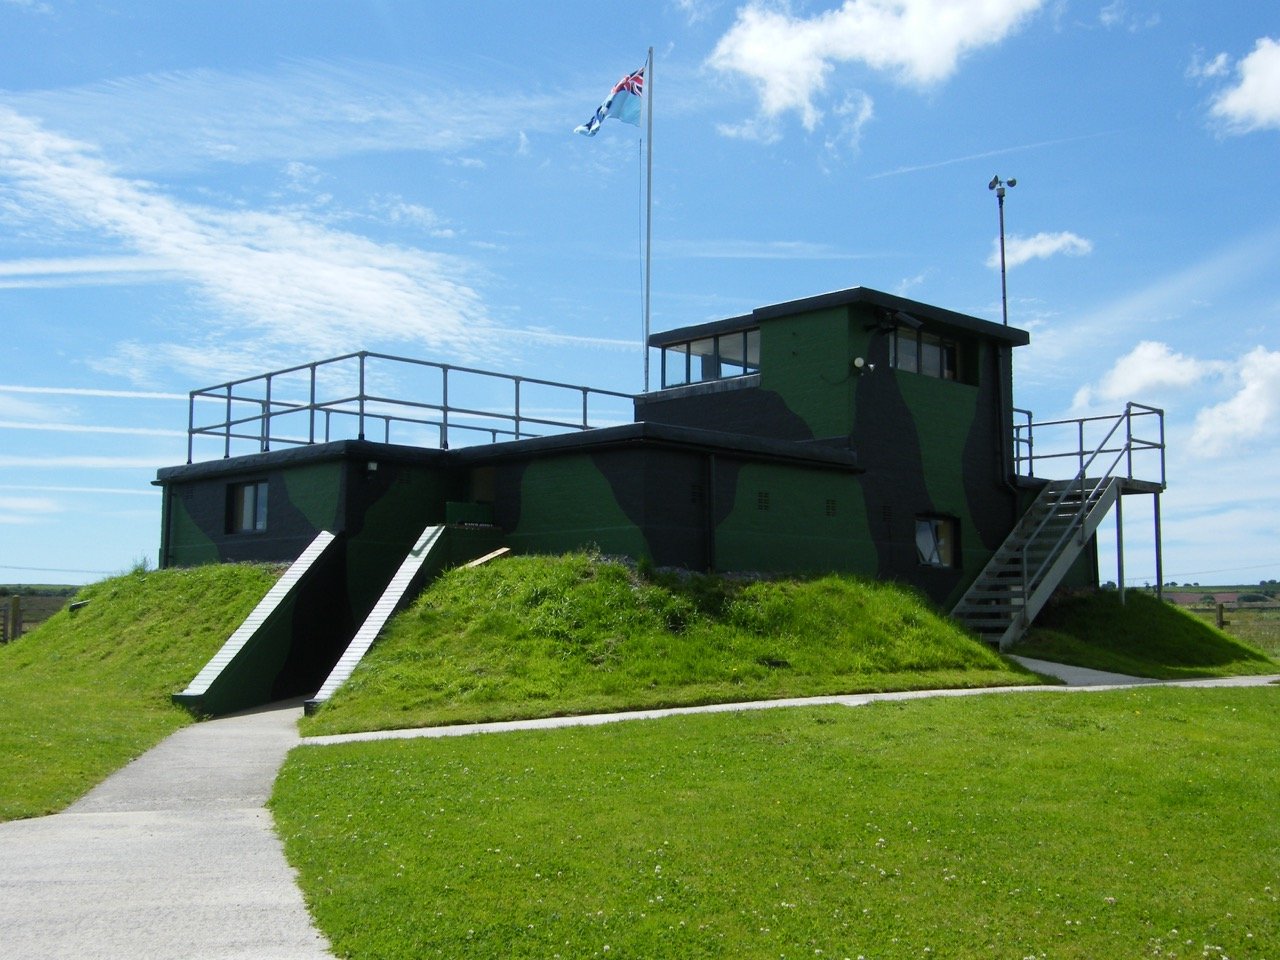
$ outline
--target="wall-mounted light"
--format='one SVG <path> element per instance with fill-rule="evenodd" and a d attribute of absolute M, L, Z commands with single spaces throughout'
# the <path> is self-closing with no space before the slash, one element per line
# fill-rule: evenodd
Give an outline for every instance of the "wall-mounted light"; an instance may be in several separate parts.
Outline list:
<path fill-rule="evenodd" d="M 852 361 L 853 372 L 860 374 L 869 373 L 874 371 L 875 367 L 875 363 L 868 363 L 863 357 L 859 356 Z"/>

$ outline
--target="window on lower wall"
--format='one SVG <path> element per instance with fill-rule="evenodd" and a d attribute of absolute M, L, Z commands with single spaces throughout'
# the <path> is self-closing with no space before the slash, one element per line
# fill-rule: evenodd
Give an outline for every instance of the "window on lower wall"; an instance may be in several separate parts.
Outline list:
<path fill-rule="evenodd" d="M 935 567 L 950 568 L 955 566 L 958 555 L 956 548 L 957 521 L 953 518 L 941 516 L 917 516 L 915 538 L 919 561 L 922 565 Z"/>
<path fill-rule="evenodd" d="M 252 482 L 232 484 L 228 489 L 227 533 L 261 532 L 266 530 L 267 521 L 268 481 L 252 481 Z"/>

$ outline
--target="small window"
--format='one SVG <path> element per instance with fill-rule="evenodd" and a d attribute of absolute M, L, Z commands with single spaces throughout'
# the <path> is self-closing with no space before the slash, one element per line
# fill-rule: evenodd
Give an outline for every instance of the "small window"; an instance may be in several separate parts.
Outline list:
<path fill-rule="evenodd" d="M 261 532 L 266 530 L 267 520 L 268 486 L 267 481 L 254 481 L 249 483 L 233 484 L 228 491 L 228 515 L 227 532 L 232 533 Z"/>
<path fill-rule="evenodd" d="M 957 342 L 905 327 L 896 327 L 889 338 L 890 354 L 890 366 L 895 369 L 947 380 L 959 380 L 959 351 Z"/>
<path fill-rule="evenodd" d="M 953 518 L 936 516 L 916 517 L 915 539 L 919 561 L 922 565 L 946 568 L 954 567 L 957 554 L 956 549 L 956 522 Z"/>

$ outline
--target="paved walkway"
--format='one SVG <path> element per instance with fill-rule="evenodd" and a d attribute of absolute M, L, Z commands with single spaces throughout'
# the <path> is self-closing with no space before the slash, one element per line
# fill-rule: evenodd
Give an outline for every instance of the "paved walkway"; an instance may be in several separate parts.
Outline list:
<path fill-rule="evenodd" d="M 752 710 L 799 706 L 838 705 L 854 707 L 881 701 L 898 701 L 936 697 L 956 697 L 1015 692 L 1050 693 L 1101 691 L 1153 684 L 1173 686 L 1259 686 L 1280 682 L 1280 675 L 1238 677 L 1169 682 L 1116 674 L 1019 657 L 1010 658 L 1035 672 L 1062 680 L 1063 686 L 1037 685 L 927 690 L 798 698 L 656 709 L 626 712 L 446 726 L 363 732 L 303 738 L 303 746 L 320 746 L 337 743 L 416 738 L 438 738 L 483 733 L 598 725 L 637 719 L 651 719 L 678 715 Z"/>
<path fill-rule="evenodd" d="M 0 824 L 0 958 L 20 960 L 134 960 L 148 958 L 207 960 L 310 960 L 331 957 L 326 941 L 312 925 L 264 803 L 287 752 L 296 745 L 589 725 L 682 714 L 826 704 L 857 706 L 879 701 L 1006 692 L 1052 693 L 1106 690 L 1157 682 L 1018 658 L 1027 668 L 1062 679 L 1068 686 L 1029 686 L 821 697 L 346 735 L 300 739 L 296 730 L 301 703 L 281 705 L 189 726 L 109 778 L 62 814 Z M 1274 676 L 1179 682 L 1178 686 L 1244 686 L 1280 681 Z"/>
<path fill-rule="evenodd" d="M 98 786 L 62 814 L 0 824 L 0 957 L 27 960 L 74 958 L 78 960 L 181 960 L 313 960 L 331 957 L 326 941 L 313 927 L 265 804 L 287 751 L 299 742 L 295 724 L 302 712 L 300 701 L 185 727 Z"/>

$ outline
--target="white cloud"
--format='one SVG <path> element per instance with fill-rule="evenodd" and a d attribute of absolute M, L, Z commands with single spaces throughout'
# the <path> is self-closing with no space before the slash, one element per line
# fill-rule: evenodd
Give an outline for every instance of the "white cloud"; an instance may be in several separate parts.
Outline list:
<path fill-rule="evenodd" d="M 60 508 L 55 500 L 45 497 L 30 497 L 0 496 L 0 524 L 24 524 L 33 523 L 46 516 L 59 512 Z"/>
<path fill-rule="evenodd" d="M 1092 242 L 1071 232 L 1041 233 L 1028 237 L 1013 235 L 1007 236 L 1005 245 L 1006 267 L 1010 269 L 1036 259 L 1047 259 L 1056 255 L 1083 256 L 1092 252 Z M 998 239 L 993 245 L 993 250 L 987 261 L 987 267 L 997 268 L 1000 264 Z"/>
<path fill-rule="evenodd" d="M 1208 61 L 1203 60 L 1201 54 L 1197 51 L 1187 69 L 1187 76 L 1193 79 L 1211 79 L 1227 75 L 1230 71 L 1231 63 L 1229 56 L 1223 51 Z"/>
<path fill-rule="evenodd" d="M 853 91 L 835 108 L 834 113 L 840 120 L 840 139 L 856 148 L 860 144 L 863 128 L 874 118 L 874 100 L 863 91 Z M 831 146 L 835 146 L 834 141 Z"/>
<path fill-rule="evenodd" d="M 91 469 L 122 470 L 141 469 L 154 470 L 166 464 L 158 457 L 137 457 L 98 455 L 0 455 L 0 468 L 43 469 Z"/>
<path fill-rule="evenodd" d="M 1099 22 L 1108 29 L 1118 27 L 1133 32 L 1158 25 L 1160 21 L 1159 14 L 1151 14 L 1144 17 L 1131 12 L 1125 0 L 1116 0 L 1102 8 L 1099 13 Z"/>
<path fill-rule="evenodd" d="M 925 87 L 939 83 L 954 74 L 960 58 L 971 51 L 1000 42 L 1045 0 L 848 0 L 838 8 L 802 18 L 755 0 L 739 11 L 735 23 L 720 40 L 707 62 L 717 70 L 746 77 L 757 87 L 761 114 L 770 119 L 795 110 L 806 128 L 813 131 L 823 115 L 815 104 L 837 64 L 859 62 L 874 70 L 888 72 L 899 82 Z"/>
<path fill-rule="evenodd" d="M 1193 451 L 1202 456 L 1218 455 L 1237 447 L 1256 449 L 1258 444 L 1275 436 L 1277 420 L 1280 416 L 1280 351 L 1271 351 L 1259 346 L 1241 358 L 1233 377 L 1237 389 L 1234 395 L 1224 402 L 1202 409 L 1197 415 L 1191 440 Z"/>
<path fill-rule="evenodd" d="M 1168 389 L 1185 389 L 1212 375 L 1224 373 L 1225 365 L 1219 362 L 1201 360 L 1175 352 L 1165 343 L 1154 341 L 1142 341 L 1127 354 L 1119 358 L 1108 372 L 1094 385 L 1085 385 L 1076 394 L 1072 409 L 1078 411 L 1086 409 L 1098 400 L 1107 402 L 1150 401 L 1154 393 Z"/>
<path fill-rule="evenodd" d="M 51 5 L 41 0 L 2 0 L 8 4 L 14 6 L 36 13 L 49 15 L 53 13 L 53 9 Z"/>
<path fill-rule="evenodd" d="M 44 422 L 33 422 L 17 420 L 0 420 L 0 429 L 31 430 L 49 433 L 111 434 L 116 435 L 178 437 L 186 438 L 187 430 L 130 426 L 115 426 Z"/>
<path fill-rule="evenodd" d="M 469 265 L 452 257 L 374 242 L 361 236 L 329 229 L 300 215 L 214 209 L 178 202 L 152 185 L 121 177 L 87 145 L 47 131 L 35 122 L 0 105 L 0 172 L 34 205 L 55 209 L 61 218 L 124 245 L 138 255 L 187 279 L 220 314 L 214 335 L 241 343 L 250 335 L 256 342 L 326 353 L 346 353 L 356 340 L 366 344 L 408 342 L 475 357 L 494 339 L 481 299 L 465 281 Z M 200 338 L 188 330 L 187 343 Z"/>
<path fill-rule="evenodd" d="M 1258 40 L 1252 52 L 1237 64 L 1238 83 L 1219 94 L 1212 105 L 1211 113 L 1239 133 L 1263 129 L 1280 129 L 1280 41 L 1266 37 Z"/>

